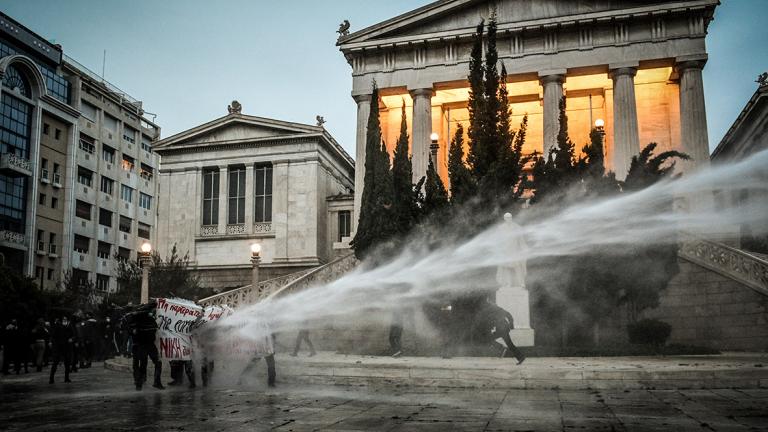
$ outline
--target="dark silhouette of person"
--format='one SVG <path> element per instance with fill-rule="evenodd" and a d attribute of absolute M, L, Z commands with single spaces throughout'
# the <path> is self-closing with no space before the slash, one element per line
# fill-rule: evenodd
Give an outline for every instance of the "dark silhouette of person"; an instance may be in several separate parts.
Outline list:
<path fill-rule="evenodd" d="M 391 356 L 396 358 L 402 356 L 402 348 L 403 318 L 403 313 L 399 310 L 393 311 L 393 314 L 389 334 L 389 340 Z"/>
<path fill-rule="evenodd" d="M 297 335 L 294 351 L 290 355 L 294 357 L 297 356 L 301 346 L 302 341 L 305 341 L 309 347 L 310 351 L 309 357 L 316 355 L 316 352 L 312 342 L 309 336 L 309 323 L 305 321 L 302 326 Z"/>
<path fill-rule="evenodd" d="M 144 305 L 137 311 L 129 314 L 128 323 L 133 342 L 132 349 L 134 382 L 137 390 L 141 390 L 143 385 L 146 381 L 148 357 L 154 364 L 154 382 L 152 386 L 158 389 L 164 389 L 161 382 L 162 364 L 159 358 L 159 354 L 155 342 L 155 338 L 158 327 L 154 316 L 155 312 L 154 305 Z"/>
<path fill-rule="evenodd" d="M 490 333 L 493 340 L 500 338 L 504 341 L 507 346 L 502 353 L 501 357 L 505 357 L 508 351 L 517 359 L 519 365 L 526 359 L 521 351 L 515 346 L 511 339 L 510 334 L 511 330 L 514 329 L 514 320 L 511 314 L 504 309 L 490 302 L 487 302 L 480 310 L 478 314 L 479 316 L 478 323 L 485 326 L 480 330 Z"/>
<path fill-rule="evenodd" d="M 59 363 L 63 361 L 64 365 L 64 382 L 68 383 L 71 382 L 69 376 L 74 358 L 75 329 L 67 316 L 63 316 L 62 318 L 55 321 L 52 330 L 51 340 L 52 356 L 52 365 L 49 377 L 49 384 L 53 384 L 55 376 Z"/>

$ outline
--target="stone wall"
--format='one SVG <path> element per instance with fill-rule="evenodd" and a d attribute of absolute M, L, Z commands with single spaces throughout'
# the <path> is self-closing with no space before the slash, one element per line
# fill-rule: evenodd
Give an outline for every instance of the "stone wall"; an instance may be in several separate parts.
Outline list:
<path fill-rule="evenodd" d="M 702 346 L 709 346 L 723 350 L 744 350 L 763 351 L 768 349 L 768 297 L 761 294 L 733 280 L 683 259 L 679 259 L 680 272 L 670 283 L 662 295 L 659 307 L 646 313 L 648 317 L 659 319 L 669 323 L 672 327 L 671 343 L 677 343 Z"/>

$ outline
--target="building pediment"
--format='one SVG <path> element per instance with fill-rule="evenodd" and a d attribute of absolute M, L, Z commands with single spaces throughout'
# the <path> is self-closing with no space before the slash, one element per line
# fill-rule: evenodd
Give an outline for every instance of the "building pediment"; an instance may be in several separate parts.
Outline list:
<path fill-rule="evenodd" d="M 428 41 L 471 34 L 481 19 L 487 20 L 495 9 L 500 30 L 518 30 L 536 28 L 547 28 L 561 24 L 566 25 L 584 21 L 599 21 L 636 13 L 645 14 L 644 9 L 658 13 L 660 4 L 671 11 L 692 8 L 700 8 L 716 5 L 718 0 L 649 1 L 645 0 L 441 0 L 383 22 L 374 25 L 340 38 L 338 44 L 343 50 L 375 46 L 396 45 L 423 40 Z"/>
<path fill-rule="evenodd" d="M 234 113 L 230 113 L 229 115 L 161 140 L 155 145 L 155 149 L 161 153 L 165 150 L 231 143 L 253 140 L 264 140 L 286 138 L 295 138 L 304 135 L 318 135 L 323 133 L 322 127 L 308 125 Z"/>

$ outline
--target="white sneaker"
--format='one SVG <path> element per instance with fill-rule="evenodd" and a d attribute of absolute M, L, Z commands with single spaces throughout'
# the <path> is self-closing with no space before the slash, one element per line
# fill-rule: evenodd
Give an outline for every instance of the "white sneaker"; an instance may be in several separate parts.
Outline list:
<path fill-rule="evenodd" d="M 393 359 L 394 358 L 397 358 L 401 356 L 402 354 L 402 352 L 400 351 L 395 352 L 397 353 L 392 354 Z"/>

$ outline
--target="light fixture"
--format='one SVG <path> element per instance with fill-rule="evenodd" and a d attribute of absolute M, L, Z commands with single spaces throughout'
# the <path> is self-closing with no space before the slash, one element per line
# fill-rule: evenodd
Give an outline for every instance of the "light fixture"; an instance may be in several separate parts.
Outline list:
<path fill-rule="evenodd" d="M 250 247 L 252 254 L 252 256 L 259 256 L 261 249 L 261 245 L 258 243 L 252 243 Z"/>
<path fill-rule="evenodd" d="M 430 138 L 433 143 L 436 143 L 438 141 L 439 137 L 439 136 L 436 132 L 432 132 L 434 133 L 431 133 Z"/>
<path fill-rule="evenodd" d="M 603 119 L 599 118 L 595 121 L 595 127 L 598 128 L 603 128 L 605 124 L 605 122 Z"/>
<path fill-rule="evenodd" d="M 149 254 L 152 250 L 151 244 L 148 242 L 144 242 L 141 246 L 141 252 L 144 254 Z"/>

